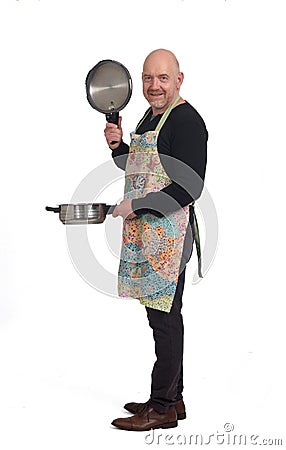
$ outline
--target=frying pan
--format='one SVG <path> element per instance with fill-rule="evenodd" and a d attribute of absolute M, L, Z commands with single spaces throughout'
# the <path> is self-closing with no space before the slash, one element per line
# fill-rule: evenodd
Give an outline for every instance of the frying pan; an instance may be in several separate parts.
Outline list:
<path fill-rule="evenodd" d="M 105 114 L 108 122 L 118 124 L 119 111 L 125 107 L 129 101 L 132 93 L 132 82 L 130 74 L 124 65 L 116 61 L 107 59 L 101 61 L 90 70 L 86 78 L 86 91 L 88 101 L 93 108 L 100 112 Z"/>
<path fill-rule="evenodd" d="M 106 215 L 112 213 L 116 205 L 108 205 L 104 203 L 81 203 L 77 204 L 62 204 L 56 207 L 52 207 L 46 206 L 46 211 L 51 211 L 55 213 L 59 213 L 59 218 L 63 224 L 69 225 L 78 224 L 98 224 L 104 222 Z"/>

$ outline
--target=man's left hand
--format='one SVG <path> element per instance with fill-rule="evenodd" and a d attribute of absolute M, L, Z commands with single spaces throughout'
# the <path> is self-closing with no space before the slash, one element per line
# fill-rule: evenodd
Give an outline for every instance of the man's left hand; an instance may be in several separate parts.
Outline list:
<path fill-rule="evenodd" d="M 132 219 L 136 217 L 136 215 L 133 211 L 132 206 L 132 200 L 130 199 L 124 199 L 124 200 L 120 202 L 120 204 L 116 206 L 112 214 L 113 217 L 117 217 L 120 216 L 124 219 Z"/>

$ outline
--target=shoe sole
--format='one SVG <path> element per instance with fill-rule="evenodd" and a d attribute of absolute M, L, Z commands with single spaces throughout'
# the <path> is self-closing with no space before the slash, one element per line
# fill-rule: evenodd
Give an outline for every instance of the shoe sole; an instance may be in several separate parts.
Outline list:
<path fill-rule="evenodd" d="M 153 426 L 150 428 L 142 430 L 142 429 L 139 430 L 134 428 L 128 429 L 124 427 L 114 425 L 116 428 L 127 431 L 149 431 L 153 429 L 163 429 L 174 428 L 178 426 L 178 422 L 176 421 L 174 422 L 168 423 L 155 426 Z"/>

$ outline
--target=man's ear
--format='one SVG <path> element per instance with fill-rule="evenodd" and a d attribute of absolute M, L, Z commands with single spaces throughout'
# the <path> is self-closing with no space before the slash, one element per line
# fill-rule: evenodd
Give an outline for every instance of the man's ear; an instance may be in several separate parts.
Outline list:
<path fill-rule="evenodd" d="M 184 79 L 184 75 L 183 72 L 179 72 L 177 78 L 177 88 L 179 89 L 182 84 Z"/>

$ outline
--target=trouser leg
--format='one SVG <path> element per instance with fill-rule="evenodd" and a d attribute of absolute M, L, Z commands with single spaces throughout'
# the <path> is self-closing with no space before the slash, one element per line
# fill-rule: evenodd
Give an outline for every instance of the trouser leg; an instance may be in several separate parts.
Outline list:
<path fill-rule="evenodd" d="M 184 386 L 183 383 L 183 361 L 182 361 L 180 374 L 177 386 L 177 392 L 176 401 L 182 400 L 183 396 L 182 394 Z"/>
<path fill-rule="evenodd" d="M 183 382 L 183 339 L 184 333 L 183 318 L 181 313 L 183 292 L 185 279 L 185 270 L 183 270 L 179 277 L 176 292 L 173 301 L 172 307 L 170 313 L 146 307 L 149 324 L 153 331 L 153 335 L 155 343 L 155 353 L 157 358 L 152 371 L 151 396 L 150 400 L 153 407 L 159 412 L 164 412 L 179 399 L 182 398 Z"/>

